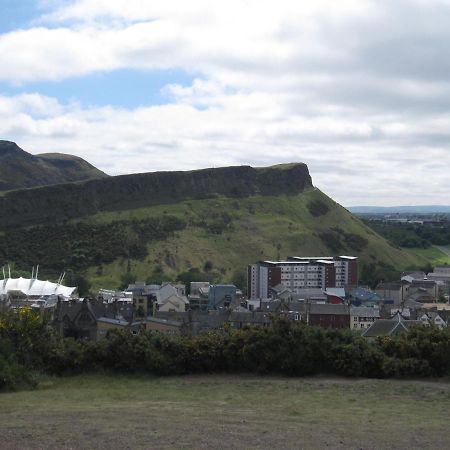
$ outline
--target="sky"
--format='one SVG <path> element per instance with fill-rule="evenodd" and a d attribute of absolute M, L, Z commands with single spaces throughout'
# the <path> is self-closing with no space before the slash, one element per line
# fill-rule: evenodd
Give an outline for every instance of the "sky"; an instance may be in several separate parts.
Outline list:
<path fill-rule="evenodd" d="M 343 205 L 395 205 L 450 204 L 450 0 L 314 0 L 189 0 L 0 0 L 0 139 L 12 140 L 29 153 L 60 152 L 78 155 L 111 175 L 162 170 L 186 170 L 233 165 L 264 166 L 289 162 L 307 162 L 315 185 Z"/>

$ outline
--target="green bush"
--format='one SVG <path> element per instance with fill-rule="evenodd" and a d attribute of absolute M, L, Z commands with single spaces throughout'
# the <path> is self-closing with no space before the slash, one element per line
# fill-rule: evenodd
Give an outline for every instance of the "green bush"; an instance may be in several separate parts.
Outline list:
<path fill-rule="evenodd" d="M 307 207 L 310 213 L 313 217 L 318 217 L 327 214 L 330 210 L 330 208 L 323 201 L 319 200 L 315 200 L 308 203 Z"/>
<path fill-rule="evenodd" d="M 18 363 L 12 344 L 6 340 L 0 340 L 0 391 L 9 391 L 27 388 L 33 388 L 37 385 L 35 377 L 31 371 L 22 365 Z"/>

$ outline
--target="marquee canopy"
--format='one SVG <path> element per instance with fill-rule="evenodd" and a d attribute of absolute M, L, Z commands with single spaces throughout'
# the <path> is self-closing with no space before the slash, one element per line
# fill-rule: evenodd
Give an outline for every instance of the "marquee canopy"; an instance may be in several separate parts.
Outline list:
<path fill-rule="evenodd" d="M 9 295 L 14 294 L 19 295 L 21 294 L 28 297 L 44 297 L 52 295 L 60 295 L 67 298 L 73 296 L 77 288 L 75 287 L 69 287 L 48 281 L 44 281 L 36 279 L 26 279 L 21 277 L 19 278 L 8 278 L 0 281 L 0 295 Z"/>

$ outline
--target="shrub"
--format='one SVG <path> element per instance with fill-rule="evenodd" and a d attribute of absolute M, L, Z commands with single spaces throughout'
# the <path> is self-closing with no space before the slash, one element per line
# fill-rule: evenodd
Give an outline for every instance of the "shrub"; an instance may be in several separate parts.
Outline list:
<path fill-rule="evenodd" d="M 134 336 L 127 330 L 111 330 L 106 338 L 96 342 L 57 338 L 32 311 L 24 310 L 17 312 L 0 313 L 0 391 L 36 386 L 34 375 L 37 371 L 59 375 L 68 375 L 90 371 L 107 371 L 131 373 L 139 372 L 157 375 L 165 375 L 191 373 L 238 372 L 300 376 L 319 374 L 334 374 L 352 377 L 433 377 L 450 376 L 450 329 L 439 330 L 435 327 L 416 327 L 405 333 L 397 336 L 380 338 L 373 343 L 366 340 L 358 333 L 351 330 L 338 330 L 324 329 L 281 319 L 275 319 L 270 327 L 247 327 L 239 330 L 227 328 L 219 332 L 212 332 L 193 337 L 167 336 L 158 332 L 144 331 Z"/>
<path fill-rule="evenodd" d="M 37 384 L 36 379 L 32 372 L 17 362 L 13 347 L 7 340 L 0 340 L 0 391 L 8 391 L 26 388 L 34 388 Z"/>
<path fill-rule="evenodd" d="M 341 241 L 340 236 L 337 232 L 333 231 L 329 230 L 331 231 L 325 231 L 317 233 L 319 237 L 326 246 L 333 252 L 338 252 L 343 249 L 343 247 Z"/>
<path fill-rule="evenodd" d="M 323 201 L 319 200 L 313 200 L 307 204 L 307 207 L 310 213 L 313 217 L 318 217 L 327 214 L 330 210 L 330 209 Z"/>

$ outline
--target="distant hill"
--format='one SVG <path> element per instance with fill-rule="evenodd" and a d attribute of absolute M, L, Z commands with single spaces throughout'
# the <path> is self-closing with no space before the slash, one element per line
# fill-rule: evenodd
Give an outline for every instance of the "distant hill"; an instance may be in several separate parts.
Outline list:
<path fill-rule="evenodd" d="M 55 153 L 46 153 L 39 155 L 33 155 L 23 150 L 13 142 L 0 140 L 0 191 L 10 190 L 78 181 L 94 178 L 106 177 L 107 175 L 81 158 L 70 155 Z"/>
<path fill-rule="evenodd" d="M 119 287 L 124 278 L 154 281 L 178 278 L 179 274 L 197 269 L 197 276 L 224 281 L 234 281 L 237 273 L 243 283 L 246 264 L 265 259 L 282 259 L 289 255 L 312 256 L 351 254 L 361 257 L 361 272 L 365 279 L 387 279 L 391 271 L 420 266 L 426 261 L 391 244 L 315 187 L 305 164 L 298 163 L 261 168 L 244 166 L 197 170 L 186 172 L 156 172 L 121 176 L 7 192 L 0 197 L 0 265 L 10 261 L 23 268 L 39 264 L 42 270 L 51 269 L 56 273 L 71 269 L 86 274 L 95 289 L 102 287 Z"/>
<path fill-rule="evenodd" d="M 355 214 L 394 214 L 398 213 L 423 214 L 429 214 L 450 213 L 450 205 L 419 205 L 417 206 L 394 206 L 390 207 L 370 206 L 358 206 L 348 207 L 347 209 L 351 212 Z"/>

